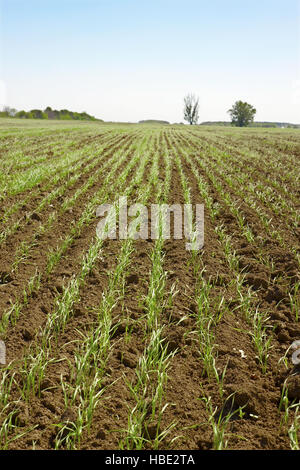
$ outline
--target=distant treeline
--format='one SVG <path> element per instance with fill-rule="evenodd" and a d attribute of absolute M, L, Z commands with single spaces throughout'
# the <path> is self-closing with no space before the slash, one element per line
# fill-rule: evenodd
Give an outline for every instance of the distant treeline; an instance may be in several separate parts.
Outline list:
<path fill-rule="evenodd" d="M 165 125 L 170 124 L 168 121 L 160 120 L 156 120 L 152 119 L 154 120 L 142 120 L 138 122 L 141 124 L 167 124 Z"/>
<path fill-rule="evenodd" d="M 289 123 L 279 122 L 254 122 L 249 124 L 249 127 L 273 128 L 300 128 L 300 125 L 293 124 Z M 210 121 L 206 122 L 203 122 L 199 125 L 204 125 L 208 126 L 212 125 L 213 126 L 217 125 L 218 126 L 232 126 L 232 123 L 227 121 Z"/>
<path fill-rule="evenodd" d="M 54 110 L 50 107 L 48 107 L 44 110 L 34 109 L 27 112 L 23 110 L 19 111 L 13 108 L 5 107 L 0 113 L 0 117 L 20 118 L 25 119 L 42 119 L 73 120 L 98 121 L 102 121 L 92 116 L 85 112 L 80 113 L 67 110 L 68 109 L 58 110 Z"/>
<path fill-rule="evenodd" d="M 269 128 L 267 127 L 274 128 L 300 128 L 300 125 L 296 124 L 281 122 L 254 122 L 249 125 L 251 127 L 262 127 Z"/>

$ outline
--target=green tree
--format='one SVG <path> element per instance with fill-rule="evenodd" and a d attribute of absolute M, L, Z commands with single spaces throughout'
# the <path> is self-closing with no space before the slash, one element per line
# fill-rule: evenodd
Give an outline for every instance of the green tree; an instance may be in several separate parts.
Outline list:
<path fill-rule="evenodd" d="M 247 126 L 251 123 L 253 122 L 255 114 L 256 114 L 256 109 L 251 105 L 246 102 L 240 101 L 236 101 L 232 108 L 227 112 L 231 115 L 232 124 L 238 127 L 243 127 Z"/>
<path fill-rule="evenodd" d="M 190 94 L 189 94 L 185 96 L 184 101 L 184 120 L 185 120 L 191 125 L 196 124 L 199 118 L 199 99 L 194 96 L 196 95 Z"/>
<path fill-rule="evenodd" d="M 35 110 L 31 110 L 30 113 L 33 117 L 35 119 L 48 119 L 48 114 L 44 112 L 43 111 L 38 109 L 33 109 Z"/>
<path fill-rule="evenodd" d="M 15 116 L 17 118 L 23 118 L 21 119 L 27 118 L 27 114 L 26 111 L 22 110 L 18 112 L 17 113 Z"/>
<path fill-rule="evenodd" d="M 34 109 L 29 112 L 33 115 L 34 120 L 35 119 L 42 119 L 42 111 L 38 109 Z"/>

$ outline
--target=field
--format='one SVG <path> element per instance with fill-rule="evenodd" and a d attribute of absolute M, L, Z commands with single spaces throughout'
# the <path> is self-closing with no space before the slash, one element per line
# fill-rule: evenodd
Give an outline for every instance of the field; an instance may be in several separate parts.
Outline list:
<path fill-rule="evenodd" d="M 280 129 L 264 130 L 172 125 L 168 126 L 90 123 L 0 120 L 0 339 L 6 346 L 6 364 L 0 366 L 0 449 L 300 449 L 300 370 L 291 361 L 291 343 L 300 339 L 299 214 L 300 178 L 300 134 L 298 130 Z M 151 240 L 102 240 L 96 236 L 96 208 L 101 204 L 115 202 L 121 196 L 127 196 L 129 203 L 205 204 L 205 244 L 199 252 L 186 250 L 186 240 L 163 239 Z"/>

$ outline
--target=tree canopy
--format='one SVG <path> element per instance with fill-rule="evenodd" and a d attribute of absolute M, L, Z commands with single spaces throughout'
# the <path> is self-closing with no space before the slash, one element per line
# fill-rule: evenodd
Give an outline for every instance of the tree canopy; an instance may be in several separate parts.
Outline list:
<path fill-rule="evenodd" d="M 256 110 L 253 106 L 246 102 L 244 102 L 240 100 L 241 101 L 236 101 L 232 108 L 227 112 L 231 115 L 232 124 L 238 127 L 243 127 L 247 126 L 251 123 L 253 122 L 255 114 L 256 114 Z"/>

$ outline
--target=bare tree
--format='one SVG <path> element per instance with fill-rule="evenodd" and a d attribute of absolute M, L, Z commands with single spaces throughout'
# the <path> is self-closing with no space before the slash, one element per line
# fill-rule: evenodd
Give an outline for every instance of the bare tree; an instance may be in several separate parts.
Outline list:
<path fill-rule="evenodd" d="M 17 110 L 8 106 L 4 106 L 3 108 L 3 112 L 7 114 L 7 116 L 14 117 L 17 112 Z"/>
<path fill-rule="evenodd" d="M 184 101 L 184 119 L 192 125 L 197 123 L 199 116 L 198 112 L 199 108 L 199 98 L 196 98 L 194 94 L 189 94 L 185 96 Z"/>

